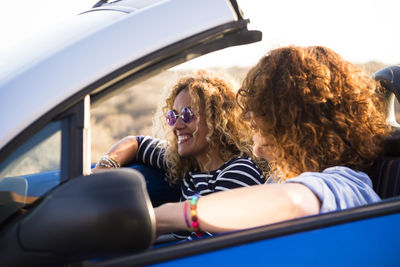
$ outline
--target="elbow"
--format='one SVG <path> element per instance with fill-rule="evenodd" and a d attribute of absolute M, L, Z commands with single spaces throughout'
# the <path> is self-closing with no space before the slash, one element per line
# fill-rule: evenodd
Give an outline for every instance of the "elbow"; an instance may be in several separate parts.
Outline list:
<path fill-rule="evenodd" d="M 136 141 L 136 136 L 126 136 L 121 140 L 129 142 Z"/>
<path fill-rule="evenodd" d="M 300 202 L 292 200 L 291 203 L 291 213 L 293 214 L 293 218 L 305 217 L 308 216 L 315 215 L 319 213 L 319 210 L 317 209 L 312 209 L 308 207 L 308 203 L 306 202 Z"/>
<path fill-rule="evenodd" d="M 321 203 L 319 199 L 310 189 L 303 185 L 299 184 L 293 184 L 295 190 L 287 192 L 286 193 L 288 208 L 292 218 L 296 218 L 314 215 L 318 214 L 320 210 Z"/>

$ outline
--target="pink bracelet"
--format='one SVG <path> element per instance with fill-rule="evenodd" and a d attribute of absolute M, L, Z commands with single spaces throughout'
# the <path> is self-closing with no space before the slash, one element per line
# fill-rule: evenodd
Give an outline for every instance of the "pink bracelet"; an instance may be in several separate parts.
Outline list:
<path fill-rule="evenodd" d="M 188 218 L 187 211 L 188 204 L 190 200 L 186 200 L 184 204 L 184 216 L 186 225 L 189 230 L 191 227 L 190 223 Z"/>

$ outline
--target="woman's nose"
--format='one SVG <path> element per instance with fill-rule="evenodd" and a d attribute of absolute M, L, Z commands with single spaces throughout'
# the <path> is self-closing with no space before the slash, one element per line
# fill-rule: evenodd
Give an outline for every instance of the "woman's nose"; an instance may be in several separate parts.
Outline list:
<path fill-rule="evenodd" d="M 179 116 L 176 121 L 176 122 L 173 127 L 173 129 L 181 129 L 185 127 L 187 125 L 181 120 L 183 119 Z"/>
<path fill-rule="evenodd" d="M 266 139 L 258 132 L 253 135 L 253 154 L 257 156 L 258 157 L 263 158 L 268 160 L 269 158 L 268 142 L 266 142 Z"/>

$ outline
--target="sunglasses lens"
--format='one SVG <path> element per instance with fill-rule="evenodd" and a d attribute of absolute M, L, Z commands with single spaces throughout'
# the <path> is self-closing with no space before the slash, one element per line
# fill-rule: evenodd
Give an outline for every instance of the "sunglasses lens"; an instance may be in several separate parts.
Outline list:
<path fill-rule="evenodd" d="M 174 111 L 171 110 L 167 112 L 166 118 L 167 122 L 170 126 L 174 126 L 174 125 L 176 122 L 176 115 Z"/>
<path fill-rule="evenodd" d="M 186 107 L 182 109 L 181 116 L 182 120 L 184 123 L 188 123 L 192 120 L 193 116 L 193 115 L 190 109 Z"/>

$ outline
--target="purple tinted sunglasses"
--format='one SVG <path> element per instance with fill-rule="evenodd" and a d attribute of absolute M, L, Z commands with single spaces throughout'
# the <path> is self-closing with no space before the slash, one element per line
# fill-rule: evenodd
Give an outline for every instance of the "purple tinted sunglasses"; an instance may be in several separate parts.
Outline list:
<path fill-rule="evenodd" d="M 187 124 L 187 123 L 191 122 L 195 115 L 194 114 L 191 110 L 190 107 L 184 107 L 181 111 L 181 112 L 179 115 L 175 110 L 171 110 L 167 112 L 166 119 L 168 123 L 170 126 L 174 126 L 177 121 L 178 117 L 181 117 L 182 121 Z"/>

